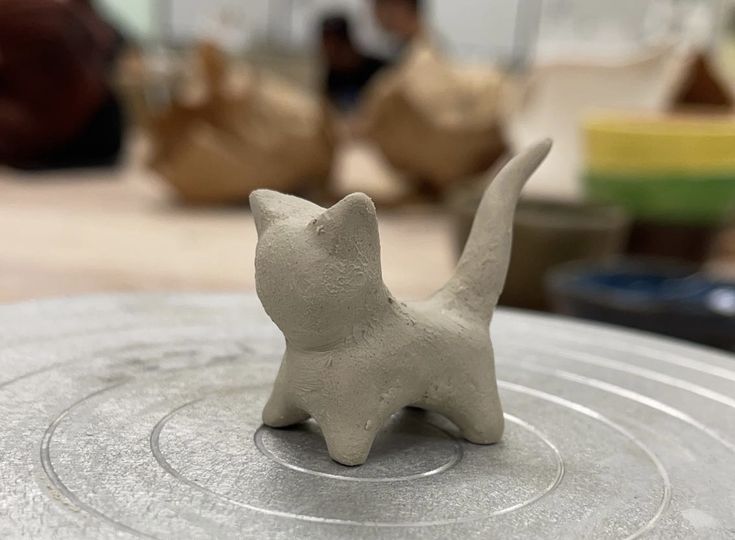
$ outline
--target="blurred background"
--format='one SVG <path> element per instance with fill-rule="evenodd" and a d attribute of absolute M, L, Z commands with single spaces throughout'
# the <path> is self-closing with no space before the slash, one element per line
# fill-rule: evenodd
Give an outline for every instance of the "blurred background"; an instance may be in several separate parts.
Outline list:
<path fill-rule="evenodd" d="M 109 291 L 253 291 L 256 235 L 246 202 L 253 189 L 270 188 L 303 196 L 327 207 L 352 191 L 364 191 L 374 198 L 380 214 L 385 282 L 396 294 L 417 299 L 432 293 L 448 279 L 464 243 L 482 192 L 509 157 L 540 138 L 553 137 L 555 149 L 527 187 L 515 220 L 513 257 L 502 305 L 553 312 L 644 329 L 735 351 L 735 0 L 209 0 L 0 0 L 0 302 Z"/>

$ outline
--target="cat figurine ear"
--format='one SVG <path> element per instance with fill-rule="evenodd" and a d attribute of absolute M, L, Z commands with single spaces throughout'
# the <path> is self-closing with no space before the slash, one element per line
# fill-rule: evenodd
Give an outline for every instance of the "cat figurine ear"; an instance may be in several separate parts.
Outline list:
<path fill-rule="evenodd" d="M 257 231 L 260 237 L 272 223 L 285 219 L 290 216 L 298 215 L 309 209 L 319 209 L 319 207 L 300 198 L 265 189 L 260 189 L 251 193 L 249 200 Z"/>
<path fill-rule="evenodd" d="M 368 255 L 375 256 L 380 254 L 378 226 L 375 206 L 370 198 L 362 193 L 350 194 L 330 208 L 326 210 L 314 204 L 299 198 L 270 190 L 259 189 L 250 194 L 250 205 L 259 238 L 274 223 L 293 217 L 311 217 L 308 226 L 318 239 L 326 244 L 330 252 L 338 256 L 345 257 L 361 255 L 363 259 Z"/>
<path fill-rule="evenodd" d="M 269 190 L 259 190 L 252 192 L 249 198 L 252 213 L 258 235 L 261 236 L 270 224 L 279 219 L 285 217 L 282 203 L 284 196 L 277 192 Z"/>
<path fill-rule="evenodd" d="M 362 253 L 364 257 L 367 251 L 372 255 L 380 252 L 378 225 L 375 206 L 370 198 L 363 193 L 354 193 L 347 196 L 333 206 L 322 213 L 310 223 L 317 235 L 330 243 L 330 250 L 338 255 L 347 256 L 353 256 L 357 253 Z"/>

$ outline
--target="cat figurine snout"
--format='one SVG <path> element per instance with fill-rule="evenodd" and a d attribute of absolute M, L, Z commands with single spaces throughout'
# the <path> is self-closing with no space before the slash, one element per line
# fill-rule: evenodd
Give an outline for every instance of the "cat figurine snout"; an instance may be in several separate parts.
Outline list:
<path fill-rule="evenodd" d="M 497 388 L 489 325 L 504 283 L 510 256 L 513 216 L 522 187 L 550 151 L 551 141 L 542 141 L 510 161 L 489 186 L 481 202 L 465 249 L 451 280 L 427 301 L 403 303 L 392 295 L 382 280 L 377 214 L 372 202 L 365 194 L 351 194 L 327 210 L 300 198 L 258 189 L 249 197 L 259 237 L 255 261 L 257 293 L 266 311 L 286 337 L 286 350 L 269 400 L 263 410 L 263 422 L 270 427 L 285 427 L 313 418 L 321 427 L 331 458 L 345 465 L 360 465 L 366 461 L 375 436 L 393 414 L 408 405 L 441 413 L 457 425 L 465 439 L 481 445 L 500 441 L 505 423 Z"/>

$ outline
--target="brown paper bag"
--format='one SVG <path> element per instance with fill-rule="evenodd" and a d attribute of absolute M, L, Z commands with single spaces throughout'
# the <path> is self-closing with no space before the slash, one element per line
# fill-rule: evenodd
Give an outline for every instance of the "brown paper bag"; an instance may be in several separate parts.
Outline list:
<path fill-rule="evenodd" d="M 246 200 L 253 190 L 261 188 L 300 193 L 324 186 L 330 175 L 335 141 L 330 114 L 326 105 L 274 77 L 251 70 L 246 71 L 244 79 L 230 84 L 226 59 L 218 49 L 206 44 L 199 47 L 198 55 L 203 67 L 205 94 L 195 105 L 176 100 L 170 108 L 152 121 L 150 130 L 153 142 L 151 165 L 177 192 L 183 200 L 193 203 L 228 203 Z"/>
<path fill-rule="evenodd" d="M 437 190 L 443 191 L 452 183 L 477 174 L 489 168 L 506 150 L 500 124 L 506 81 L 501 74 L 487 67 L 461 67 L 453 65 L 421 41 L 411 47 L 402 63 L 377 77 L 367 93 L 361 115 L 365 136 L 376 144 L 390 163 L 410 178 L 429 183 Z"/>

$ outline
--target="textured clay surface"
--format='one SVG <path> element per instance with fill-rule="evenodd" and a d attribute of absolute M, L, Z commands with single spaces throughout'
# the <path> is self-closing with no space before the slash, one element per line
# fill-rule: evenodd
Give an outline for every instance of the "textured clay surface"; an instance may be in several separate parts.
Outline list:
<path fill-rule="evenodd" d="M 352 194 L 327 210 L 304 200 L 266 190 L 255 191 L 250 199 L 259 236 L 255 265 L 257 290 L 266 312 L 285 335 L 287 346 L 272 393 L 262 415 L 265 425 L 284 428 L 313 418 L 323 431 L 331 458 L 344 465 L 360 465 L 366 461 L 376 435 L 394 414 L 408 405 L 440 413 L 456 424 L 464 438 L 476 444 L 498 443 L 504 431 L 504 416 L 498 393 L 489 325 L 505 280 L 509 260 L 513 215 L 522 187 L 550 151 L 551 141 L 543 141 L 511 161 L 490 185 L 482 201 L 466 247 L 453 278 L 429 300 L 405 304 L 391 294 L 382 280 L 377 217 L 372 201 L 364 194 Z"/>

